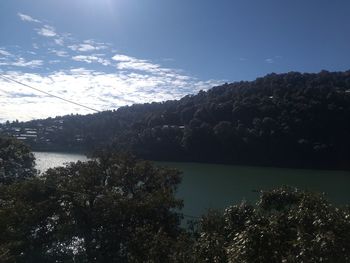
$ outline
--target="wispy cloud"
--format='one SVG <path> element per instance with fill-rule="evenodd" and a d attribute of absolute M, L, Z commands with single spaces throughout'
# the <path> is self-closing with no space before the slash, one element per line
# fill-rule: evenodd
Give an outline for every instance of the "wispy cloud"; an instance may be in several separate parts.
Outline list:
<path fill-rule="evenodd" d="M 164 67 L 161 62 L 156 63 L 150 59 L 139 58 L 115 51 L 115 47 L 111 44 L 92 40 L 80 40 L 69 34 L 60 32 L 50 25 L 41 22 L 40 26 L 34 25 L 32 29 L 45 38 L 34 38 L 33 50 L 23 50 L 19 47 L 16 52 L 12 49 L 0 48 L 0 63 L 3 67 L 3 74 L 17 80 L 46 91 L 100 110 L 115 109 L 121 106 L 140 103 L 178 99 L 188 94 L 193 94 L 217 85 L 222 84 L 222 80 L 201 80 L 178 69 Z M 25 88 L 17 84 L 4 81 L 0 79 L 0 103 L 2 119 L 10 119 L 29 120 L 35 118 L 42 118 L 73 113 L 90 113 L 84 109 L 57 100 Z M 24 18 L 19 16 L 23 20 L 33 22 L 40 21 L 28 16 Z"/>
<path fill-rule="evenodd" d="M 22 13 L 17 13 L 17 14 L 22 21 L 29 22 L 37 23 L 41 23 L 41 21 L 33 18 L 33 17 L 30 16 Z"/>
<path fill-rule="evenodd" d="M 277 62 L 282 59 L 282 58 L 283 57 L 278 55 L 270 58 L 266 58 L 265 61 L 266 63 L 273 64 Z"/>
<path fill-rule="evenodd" d="M 76 44 L 75 44 L 68 46 L 68 48 L 74 51 L 85 52 L 97 51 L 107 49 L 108 47 L 106 44 L 102 43 L 97 43 L 92 40 L 87 40 L 82 43 Z"/>
<path fill-rule="evenodd" d="M 166 68 L 162 68 L 159 64 L 153 63 L 147 60 L 141 59 L 137 59 L 137 58 L 121 54 L 117 54 L 112 57 L 113 60 L 117 61 L 117 68 L 121 70 L 133 70 L 144 71 L 150 73 L 163 73 L 171 71 L 171 70 Z"/>
<path fill-rule="evenodd" d="M 73 56 L 72 59 L 76 61 L 85 62 L 90 64 L 91 63 L 99 63 L 105 66 L 107 66 L 111 65 L 111 62 L 109 60 L 102 58 L 97 55 L 92 55 L 88 56 L 84 55 L 80 55 L 76 56 Z"/>
<path fill-rule="evenodd" d="M 62 62 L 61 60 L 56 59 L 54 60 L 49 60 L 48 63 L 51 64 L 56 64 Z"/>
<path fill-rule="evenodd" d="M 223 82 L 214 80 L 202 81 L 196 79 L 188 76 L 170 73 L 168 76 L 143 74 L 132 72 L 127 72 L 107 73 L 101 71 L 91 70 L 84 68 L 76 68 L 69 70 L 65 70 L 53 72 L 47 75 L 28 73 L 12 72 L 8 72 L 7 76 L 54 94 L 63 96 L 68 99 L 102 110 L 113 109 L 126 105 L 137 103 L 142 103 L 175 99 L 179 99 L 185 95 L 195 93 L 201 90 L 205 90 Z M 4 112 L 2 115 L 9 119 L 29 120 L 33 118 L 43 118 L 60 115 L 69 114 L 73 112 L 82 114 L 91 113 L 83 108 L 76 107 L 66 103 L 52 99 L 39 93 L 34 96 L 28 96 L 33 92 L 23 87 L 11 83 L 0 80 L 0 86 L 9 93 L 0 94 L 0 104 Z M 11 92 L 17 93 L 15 98 Z"/>
<path fill-rule="evenodd" d="M 0 62 L 0 65 L 5 66 L 26 67 L 31 68 L 37 68 L 43 65 L 43 60 L 31 60 L 27 61 L 27 60 L 23 58 L 20 58 L 14 61 L 10 61 Z"/>
<path fill-rule="evenodd" d="M 61 37 L 54 39 L 54 42 L 58 45 L 63 46 L 64 44 L 64 39 Z"/>
<path fill-rule="evenodd" d="M 135 60 L 135 58 L 125 55 L 119 54 L 117 54 L 113 56 L 112 59 L 119 62 L 129 62 Z"/>
<path fill-rule="evenodd" d="M 63 50 L 59 50 L 52 48 L 50 48 L 49 51 L 50 53 L 54 54 L 59 57 L 67 57 L 69 56 L 67 52 Z"/>
<path fill-rule="evenodd" d="M 7 51 L 3 49 L 0 49 L 0 56 L 12 56 L 10 55 L 12 54 Z"/>
<path fill-rule="evenodd" d="M 75 45 L 68 46 L 71 50 L 76 51 L 86 52 L 89 51 L 95 51 L 96 49 L 95 47 L 89 44 L 73 44 Z"/>
<path fill-rule="evenodd" d="M 21 58 L 12 64 L 13 66 L 24 67 L 35 68 L 39 67 L 43 65 L 43 61 L 41 60 L 33 60 L 27 61 L 23 58 Z"/>
<path fill-rule="evenodd" d="M 42 36 L 49 37 L 55 37 L 57 35 L 55 31 L 54 27 L 48 25 L 44 25 L 44 26 L 38 29 L 37 28 L 37 33 Z"/>

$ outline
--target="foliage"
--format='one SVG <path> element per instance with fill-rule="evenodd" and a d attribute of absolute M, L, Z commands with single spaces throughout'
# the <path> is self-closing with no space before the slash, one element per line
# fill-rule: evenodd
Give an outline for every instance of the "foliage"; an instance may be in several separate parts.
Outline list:
<path fill-rule="evenodd" d="M 262 192 L 259 202 L 254 206 L 243 203 L 227 208 L 223 214 L 209 214 L 200 220 L 199 237 L 196 242 L 195 249 L 196 256 L 199 262 L 228 262 L 232 263 L 237 262 L 243 263 L 268 262 L 350 262 L 350 209 L 339 208 L 332 205 L 321 195 L 288 188 L 281 188 L 272 191 Z"/>
<path fill-rule="evenodd" d="M 0 251 L 6 254 L 7 262 L 172 262 L 183 262 L 180 258 L 187 258 L 186 252 L 175 248 L 186 241 L 186 235 L 180 227 L 180 215 L 177 211 L 182 207 L 182 202 L 173 196 L 180 179 L 178 170 L 154 167 L 151 163 L 137 160 L 133 157 L 120 155 L 101 154 L 98 158 L 85 163 L 79 162 L 48 170 L 42 177 L 2 187 L 0 193 Z"/>
<path fill-rule="evenodd" d="M 55 149 L 88 150 L 113 145 L 110 149 L 117 151 L 129 151 L 136 155 L 145 159 L 181 161 L 192 161 L 275 166 L 344 169 L 350 169 L 350 121 L 350 82 L 350 72 L 332 72 L 323 71 L 317 74 L 304 74 L 293 72 L 285 74 L 271 74 L 250 82 L 238 82 L 215 87 L 206 92 L 202 91 L 193 96 L 189 95 L 177 101 L 168 101 L 160 103 L 140 104 L 85 116 L 73 115 L 8 125 L 8 127 L 29 128 L 37 128 L 40 136 L 48 140 L 32 142 L 34 149 Z"/>
<path fill-rule="evenodd" d="M 33 154 L 30 151 L 29 147 L 18 141 L 16 139 L 0 137 L 0 184 L 8 184 L 18 180 L 34 176 L 36 174 L 36 170 L 34 168 L 35 163 Z"/>
<path fill-rule="evenodd" d="M 224 212 L 210 211 L 202 217 L 192 230 L 180 228 L 182 201 L 175 198 L 176 187 L 180 181 L 179 172 L 172 169 L 155 167 L 151 163 L 138 160 L 131 156 L 100 153 L 93 161 L 72 163 L 66 166 L 48 170 L 42 177 L 36 177 L 0 186 L 0 262 L 155 262 L 193 263 L 278 262 L 350 262 L 350 209 L 331 205 L 323 195 L 285 187 L 262 193 L 256 205 L 251 205 L 244 202 L 228 207 Z"/>

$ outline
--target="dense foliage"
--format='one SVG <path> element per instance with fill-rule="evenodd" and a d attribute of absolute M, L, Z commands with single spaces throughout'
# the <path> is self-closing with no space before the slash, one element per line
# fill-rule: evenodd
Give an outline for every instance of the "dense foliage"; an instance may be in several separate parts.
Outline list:
<path fill-rule="evenodd" d="M 266 262 L 270 263 L 279 262 L 315 262 L 343 263 L 350 262 L 350 210 L 333 206 L 320 195 L 286 188 L 282 188 L 271 191 L 263 192 L 256 206 L 249 205 L 244 203 L 226 208 L 225 213 L 212 212 L 201 219 L 199 233 L 194 249 L 197 262 L 220 263 L 257 263 Z"/>
<path fill-rule="evenodd" d="M 22 143 L 14 139 L 8 138 L 0 137 L 0 184 L 8 184 L 18 180 L 21 180 L 35 175 L 36 171 L 34 168 L 34 156 L 30 151 L 29 147 Z"/>
<path fill-rule="evenodd" d="M 197 222 L 192 229 L 184 229 L 180 227 L 181 214 L 179 213 L 182 203 L 173 196 L 180 179 L 176 170 L 155 167 L 148 162 L 138 161 L 132 157 L 104 155 L 94 161 L 73 163 L 50 170 L 42 177 L 0 186 L 0 262 L 119 262 L 228 263 L 321 262 L 332 263 L 336 262 L 343 263 L 350 262 L 350 208 L 332 206 L 322 195 L 285 187 L 270 191 L 262 192 L 256 205 L 251 205 L 244 202 L 228 207 L 224 212 L 210 211 Z"/>
<path fill-rule="evenodd" d="M 180 100 L 130 106 L 120 108 L 116 111 L 110 111 L 84 116 L 67 116 L 24 123 L 14 123 L 7 126 L 40 128 L 51 127 L 40 135 L 43 139 L 31 143 L 35 149 L 90 149 L 111 145 L 113 150 L 129 151 L 143 158 L 157 160 L 216 162 L 239 164 L 350 169 L 350 72 L 331 72 L 323 71 L 317 74 L 304 74 L 292 72 L 287 74 L 271 74 L 251 82 L 239 82 L 219 86 L 193 96 L 189 95 Z"/>
<path fill-rule="evenodd" d="M 156 167 L 145 161 L 138 161 L 134 158 L 118 155 L 102 155 L 98 158 L 85 163 L 79 162 L 49 170 L 41 177 L 1 187 L 0 192 L 0 250 L 1 262 L 170 262 L 174 258 L 182 258 L 183 252 L 176 249 L 176 245 L 186 240 L 183 232 L 180 228 L 180 216 L 177 212 L 183 203 L 173 196 L 180 179 L 179 172 L 175 170 Z"/>

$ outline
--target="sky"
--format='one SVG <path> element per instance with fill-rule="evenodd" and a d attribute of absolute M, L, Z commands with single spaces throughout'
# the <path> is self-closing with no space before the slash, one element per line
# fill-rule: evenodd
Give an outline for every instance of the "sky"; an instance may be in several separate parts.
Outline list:
<path fill-rule="evenodd" d="M 108 110 L 131 104 L 175 99 L 228 82 L 251 80 L 273 72 L 280 73 L 292 71 L 309 72 L 318 72 L 322 70 L 341 71 L 350 70 L 350 0 L 156 0 L 0 0 L 0 74 L 53 94 L 98 110 Z M 15 83 L 0 79 L 0 122 L 17 119 L 22 121 L 68 114 L 87 114 L 93 111 L 51 97 Z"/>

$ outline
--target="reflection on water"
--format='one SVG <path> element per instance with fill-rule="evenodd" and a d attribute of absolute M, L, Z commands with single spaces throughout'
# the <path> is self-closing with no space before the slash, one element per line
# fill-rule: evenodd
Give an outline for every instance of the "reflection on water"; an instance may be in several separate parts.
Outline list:
<path fill-rule="evenodd" d="M 34 155 L 36 159 L 36 167 L 39 171 L 44 172 L 48 169 L 51 168 L 64 165 L 65 163 L 74 162 L 79 161 L 77 160 L 83 161 L 87 160 L 86 156 L 79 154 L 64 153 L 44 152 L 34 152 Z"/>

